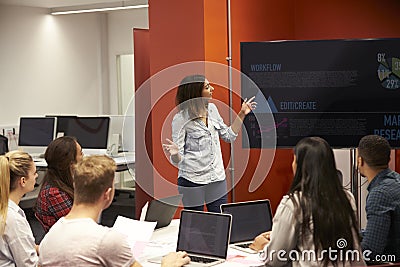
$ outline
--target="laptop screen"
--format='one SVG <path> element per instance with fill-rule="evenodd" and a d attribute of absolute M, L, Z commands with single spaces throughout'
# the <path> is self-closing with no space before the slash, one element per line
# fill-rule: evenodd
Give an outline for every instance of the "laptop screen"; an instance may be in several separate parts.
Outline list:
<path fill-rule="evenodd" d="M 169 225 L 180 203 L 182 198 L 181 194 L 177 195 L 164 198 L 159 199 L 155 199 L 151 201 L 146 213 L 145 221 L 157 221 L 156 229 Z"/>
<path fill-rule="evenodd" d="M 181 214 L 177 247 L 177 251 L 184 251 L 191 253 L 207 256 L 222 258 L 226 259 L 229 242 L 229 239 L 231 227 L 231 216 L 227 214 L 220 214 L 216 213 L 182 210 Z"/>
<path fill-rule="evenodd" d="M 232 216 L 232 228 L 230 242 L 234 243 L 252 240 L 261 233 L 272 230 L 272 215 L 269 200 L 259 200 L 257 201 L 253 201 L 233 203 L 225 204 L 221 205 L 221 212 L 233 215 Z"/>

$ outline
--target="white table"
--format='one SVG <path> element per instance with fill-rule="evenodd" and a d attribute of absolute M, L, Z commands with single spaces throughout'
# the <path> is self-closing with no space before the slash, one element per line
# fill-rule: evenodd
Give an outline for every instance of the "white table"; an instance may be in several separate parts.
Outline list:
<path fill-rule="evenodd" d="M 179 219 L 174 219 L 169 226 L 159 229 L 155 230 L 153 234 L 149 243 L 145 247 L 143 252 L 137 260 L 145 267 L 152 267 L 159 266 L 159 264 L 151 263 L 146 260 L 149 258 L 165 255 L 171 252 L 176 250 L 177 239 L 178 235 L 179 227 Z M 262 264 L 258 259 L 258 254 L 249 254 L 232 248 L 228 248 L 228 254 L 227 261 L 221 264 L 214 265 L 220 267 L 232 267 L 236 266 L 240 267 L 247 266 L 258 266 Z"/>

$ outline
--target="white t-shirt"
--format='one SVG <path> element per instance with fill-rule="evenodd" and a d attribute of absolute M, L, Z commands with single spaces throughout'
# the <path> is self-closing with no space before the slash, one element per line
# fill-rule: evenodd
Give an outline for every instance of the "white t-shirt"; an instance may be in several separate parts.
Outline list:
<path fill-rule="evenodd" d="M 66 219 L 63 217 L 55 223 L 43 239 L 39 248 L 39 264 L 44 267 L 47 266 L 131 266 L 135 261 L 134 257 L 126 239 L 123 235 L 107 227 L 99 225 L 90 218 L 74 219 Z"/>

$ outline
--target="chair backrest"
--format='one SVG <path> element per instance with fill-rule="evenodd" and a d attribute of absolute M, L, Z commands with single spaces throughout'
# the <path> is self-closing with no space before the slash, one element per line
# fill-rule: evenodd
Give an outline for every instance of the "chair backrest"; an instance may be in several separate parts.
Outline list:
<path fill-rule="evenodd" d="M 0 155 L 3 155 L 9 151 L 8 148 L 8 138 L 0 134 Z"/>

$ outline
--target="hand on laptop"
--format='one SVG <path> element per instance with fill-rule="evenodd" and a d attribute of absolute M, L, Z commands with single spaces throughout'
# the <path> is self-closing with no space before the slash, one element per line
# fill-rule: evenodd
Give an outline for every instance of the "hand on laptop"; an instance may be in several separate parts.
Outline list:
<path fill-rule="evenodd" d="M 252 250 L 258 251 L 262 250 L 265 246 L 266 245 L 270 242 L 270 235 L 271 231 L 269 231 L 261 234 L 256 237 L 251 245 L 249 245 L 249 248 L 254 249 Z"/>
<path fill-rule="evenodd" d="M 180 267 L 190 262 L 190 259 L 186 252 L 182 251 L 177 251 L 179 252 L 172 252 L 167 255 L 163 257 L 161 264 L 162 267 Z"/>

